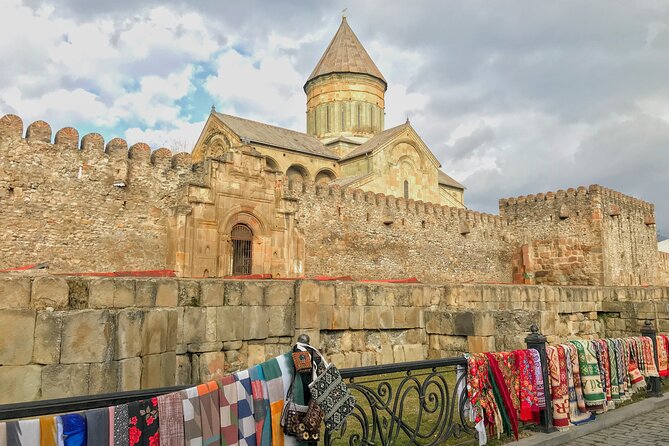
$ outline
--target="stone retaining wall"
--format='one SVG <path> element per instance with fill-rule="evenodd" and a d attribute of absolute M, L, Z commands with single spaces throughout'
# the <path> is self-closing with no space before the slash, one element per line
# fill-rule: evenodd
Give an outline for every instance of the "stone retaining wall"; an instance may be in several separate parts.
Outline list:
<path fill-rule="evenodd" d="M 552 343 L 571 337 L 615 336 L 638 333 L 645 318 L 655 319 L 660 330 L 669 332 L 669 287 L 563 287 L 508 285 L 442 285 L 299 281 L 239 281 L 208 279 L 144 279 L 6 275 L 0 277 L 0 403 L 60 397 L 202 382 L 260 362 L 286 351 L 297 334 L 306 333 L 338 367 L 349 367 L 453 356 L 467 351 L 504 350 L 522 347 L 529 326 L 536 322 Z"/>

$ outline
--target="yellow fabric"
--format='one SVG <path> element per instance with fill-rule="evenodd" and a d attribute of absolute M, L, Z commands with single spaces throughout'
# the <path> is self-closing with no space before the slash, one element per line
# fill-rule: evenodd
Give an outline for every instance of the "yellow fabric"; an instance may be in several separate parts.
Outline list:
<path fill-rule="evenodd" d="M 270 404 L 270 409 L 272 432 L 272 446 L 284 446 L 284 434 L 280 423 L 284 405 L 284 401 L 280 400 Z"/>
<path fill-rule="evenodd" d="M 40 418 L 40 429 L 41 433 L 40 440 L 40 446 L 57 446 L 57 434 L 56 421 L 55 417 L 50 417 L 46 416 Z"/>

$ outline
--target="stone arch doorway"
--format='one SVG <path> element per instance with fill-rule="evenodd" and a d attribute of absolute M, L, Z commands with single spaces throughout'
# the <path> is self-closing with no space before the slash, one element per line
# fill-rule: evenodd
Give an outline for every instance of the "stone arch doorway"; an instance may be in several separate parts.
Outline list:
<path fill-rule="evenodd" d="M 230 237 L 231 237 L 232 246 L 231 255 L 232 275 L 247 275 L 251 274 L 253 261 L 253 232 L 247 225 L 239 223 L 233 226 Z"/>

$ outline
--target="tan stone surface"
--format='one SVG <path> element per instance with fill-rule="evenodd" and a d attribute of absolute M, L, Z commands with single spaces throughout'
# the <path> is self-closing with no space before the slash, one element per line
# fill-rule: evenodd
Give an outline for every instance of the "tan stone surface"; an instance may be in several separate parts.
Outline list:
<path fill-rule="evenodd" d="M 48 307 L 54 309 L 67 309 L 69 302 L 69 288 L 67 282 L 62 278 L 44 276 L 46 277 L 37 277 L 32 281 L 31 307 L 37 309 L 43 309 Z"/>
<path fill-rule="evenodd" d="M 59 362 L 60 358 L 62 327 L 62 313 L 46 311 L 40 311 L 37 315 L 36 320 L 33 353 L 33 362 L 39 364 L 54 364 Z"/>
<path fill-rule="evenodd" d="M 28 365 L 24 366 L 0 366 L 0 404 L 5 404 L 32 401 L 39 399 L 41 390 L 42 374 L 42 367 L 37 365 Z"/>
<path fill-rule="evenodd" d="M 168 332 L 168 310 L 162 309 L 154 309 L 146 312 L 144 316 L 144 323 L 142 329 L 142 355 L 162 353 L 166 351 Z"/>
<path fill-rule="evenodd" d="M 30 303 L 31 287 L 30 278 L 24 277 L 15 277 L 8 276 L 4 277 L 0 277 L 0 309 L 15 309 L 28 308 Z"/>
<path fill-rule="evenodd" d="M 184 323 L 184 343 L 188 344 L 193 343 L 206 342 L 207 308 L 195 307 L 186 307 L 184 310 L 183 325 Z"/>
<path fill-rule="evenodd" d="M 292 282 L 275 281 L 268 285 L 265 290 L 265 304 L 271 306 L 280 306 L 291 305 L 294 300 L 294 283 Z"/>
<path fill-rule="evenodd" d="M 175 385 L 186 385 L 191 384 L 191 364 L 190 359 L 188 355 L 176 355 L 176 378 Z"/>
<path fill-rule="evenodd" d="M 161 365 L 162 359 L 162 354 L 152 354 L 150 355 L 146 355 L 141 358 L 141 362 L 142 366 L 141 371 L 141 388 L 147 389 L 148 388 L 156 388 L 161 387 L 163 381 Z"/>
<path fill-rule="evenodd" d="M 89 364 L 72 364 L 68 365 L 58 364 L 53 364 L 42 367 L 42 381 L 44 384 L 42 387 L 42 399 L 49 399 L 80 396 L 89 394 Z"/>
<path fill-rule="evenodd" d="M 244 319 L 241 307 L 221 307 L 217 309 L 217 338 L 223 341 L 233 341 L 242 340 L 244 333 Z"/>
<path fill-rule="evenodd" d="M 158 281 L 156 285 L 156 300 L 155 305 L 159 307 L 176 307 L 178 300 L 178 285 L 172 281 L 163 280 L 165 281 Z"/>
<path fill-rule="evenodd" d="M 97 363 L 92 363 L 89 367 L 89 385 L 88 394 L 93 394 L 112 393 L 117 391 L 118 385 L 118 361 L 109 361 L 111 362 Z"/>
<path fill-rule="evenodd" d="M 161 354 L 161 364 L 160 368 L 161 378 L 161 387 L 173 386 L 176 385 L 177 367 L 177 357 L 175 352 L 166 352 Z"/>
<path fill-rule="evenodd" d="M 223 306 L 225 301 L 225 282 L 217 280 L 213 281 L 206 281 L 201 284 L 201 303 L 203 306 L 210 307 Z"/>
<path fill-rule="evenodd" d="M 292 336 L 294 331 L 294 310 L 292 306 L 273 306 L 268 308 L 269 317 L 268 336 Z"/>
<path fill-rule="evenodd" d="M 115 340 L 115 359 L 124 359 L 141 355 L 142 349 L 143 338 L 142 336 L 145 311 L 134 309 L 125 309 L 119 311 L 117 314 Z"/>
<path fill-rule="evenodd" d="M 113 339 L 113 322 L 111 313 L 107 310 L 84 310 L 80 311 L 73 311 L 63 316 L 63 328 L 61 358 L 61 363 L 66 364 L 89 362 L 103 362 L 111 359 L 113 347 L 112 343 Z"/>
<path fill-rule="evenodd" d="M 242 307 L 243 329 L 243 340 L 262 339 L 268 338 L 269 328 L 269 314 L 268 307 L 258 306 L 253 306 L 249 307 Z"/>
<path fill-rule="evenodd" d="M 36 312 L 32 310 L 0 310 L 0 365 L 25 365 L 30 363 L 32 359 L 33 353 L 35 326 Z"/>

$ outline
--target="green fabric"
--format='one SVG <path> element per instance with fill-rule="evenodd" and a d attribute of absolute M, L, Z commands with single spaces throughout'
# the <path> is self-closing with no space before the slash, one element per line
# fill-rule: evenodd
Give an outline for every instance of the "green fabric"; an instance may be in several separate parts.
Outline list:
<path fill-rule="evenodd" d="M 505 433 L 510 436 L 512 432 L 512 428 L 511 423 L 503 402 L 500 391 L 495 380 L 491 370 L 489 367 L 488 372 L 488 378 L 491 385 L 494 397 L 502 419 L 503 427 Z"/>
<path fill-rule="evenodd" d="M 588 341 L 574 340 L 570 341 L 576 348 L 578 353 L 579 367 L 584 398 L 587 408 L 591 410 L 602 410 L 606 400 L 597 359 L 593 350 L 592 344 Z"/>
<path fill-rule="evenodd" d="M 608 349 L 610 374 L 612 397 L 614 401 L 621 401 L 621 392 L 620 394 L 621 387 L 618 378 L 618 371 L 616 357 L 616 350 L 615 345 L 611 339 L 605 339 Z"/>

